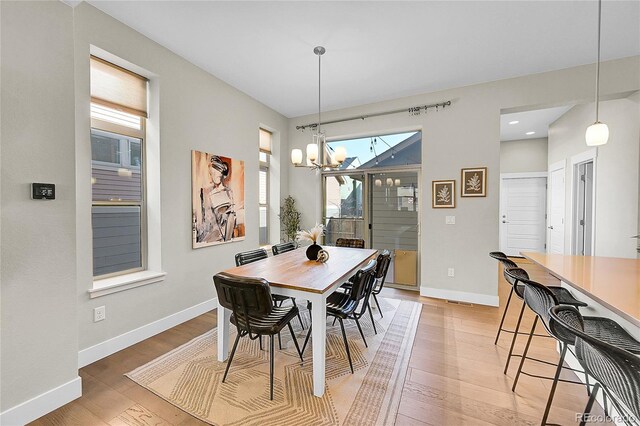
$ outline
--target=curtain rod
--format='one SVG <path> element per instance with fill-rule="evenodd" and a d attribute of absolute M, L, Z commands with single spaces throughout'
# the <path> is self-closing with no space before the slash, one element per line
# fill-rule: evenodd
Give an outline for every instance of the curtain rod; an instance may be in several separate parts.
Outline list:
<path fill-rule="evenodd" d="M 407 108 L 389 111 L 368 114 L 346 118 L 322 122 L 319 124 L 324 125 L 333 124 L 343 122 L 357 120 L 364 120 L 368 118 L 400 113 L 407 112 L 411 115 L 420 115 L 422 110 L 426 111 L 430 108 L 436 108 L 436 110 L 440 107 L 444 108 L 451 105 L 451 100 L 444 102 Z M 304 125 L 296 126 L 296 130 L 304 130 L 307 128 L 316 128 L 319 123 L 310 123 Z"/>

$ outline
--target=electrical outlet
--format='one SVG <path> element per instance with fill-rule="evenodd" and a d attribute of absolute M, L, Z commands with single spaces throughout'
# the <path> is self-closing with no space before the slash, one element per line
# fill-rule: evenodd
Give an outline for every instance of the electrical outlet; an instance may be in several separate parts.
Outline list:
<path fill-rule="evenodd" d="M 97 322 L 102 321 L 106 319 L 106 310 L 105 306 L 102 306 L 94 308 L 94 322 Z"/>
<path fill-rule="evenodd" d="M 449 225 L 454 225 L 455 223 L 455 216 L 446 216 L 445 221 L 446 224 Z"/>
<path fill-rule="evenodd" d="M 448 268 L 448 277 L 453 277 L 455 276 L 455 272 L 454 268 Z"/>

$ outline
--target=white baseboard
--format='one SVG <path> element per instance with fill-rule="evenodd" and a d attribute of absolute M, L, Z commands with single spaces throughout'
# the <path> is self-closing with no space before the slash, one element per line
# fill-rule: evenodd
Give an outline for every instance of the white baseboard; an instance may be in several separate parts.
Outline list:
<path fill-rule="evenodd" d="M 0 424 L 7 426 L 21 426 L 33 421 L 66 404 L 80 397 L 82 393 L 81 377 L 76 378 L 29 400 L 0 413 Z"/>
<path fill-rule="evenodd" d="M 153 322 L 130 331 L 95 345 L 78 352 L 78 368 L 81 368 L 94 362 L 146 339 L 169 329 L 214 309 L 217 308 L 217 297 L 216 297 Z"/>
<path fill-rule="evenodd" d="M 499 305 L 499 297 L 496 295 L 494 296 L 483 294 L 465 292 L 425 287 L 420 287 L 420 296 L 429 297 L 454 301 L 498 307 Z"/>

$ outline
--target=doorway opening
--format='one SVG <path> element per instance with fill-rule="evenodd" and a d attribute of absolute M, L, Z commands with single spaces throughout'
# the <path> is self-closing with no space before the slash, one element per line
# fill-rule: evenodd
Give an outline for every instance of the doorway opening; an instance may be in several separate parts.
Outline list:
<path fill-rule="evenodd" d="M 594 253 L 594 215 L 595 205 L 594 201 L 595 191 L 595 185 L 594 174 L 595 170 L 594 159 L 590 159 L 573 165 L 573 193 L 575 194 L 573 204 L 572 255 L 592 256 Z"/>

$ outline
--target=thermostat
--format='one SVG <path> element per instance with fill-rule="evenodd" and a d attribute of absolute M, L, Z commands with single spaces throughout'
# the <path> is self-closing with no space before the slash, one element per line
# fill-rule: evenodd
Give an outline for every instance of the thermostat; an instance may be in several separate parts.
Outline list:
<path fill-rule="evenodd" d="M 32 183 L 31 186 L 32 191 L 31 192 L 31 199 L 51 200 L 55 200 L 55 184 L 45 183 Z"/>

